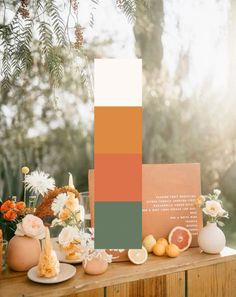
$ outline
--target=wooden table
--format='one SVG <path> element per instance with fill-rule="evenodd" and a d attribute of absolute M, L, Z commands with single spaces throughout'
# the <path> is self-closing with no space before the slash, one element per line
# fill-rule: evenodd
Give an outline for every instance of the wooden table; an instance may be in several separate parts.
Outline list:
<path fill-rule="evenodd" d="M 236 297 L 236 250 L 225 248 L 220 255 L 208 255 L 200 252 L 198 248 L 192 248 L 174 259 L 163 257 L 156 257 L 150 254 L 148 261 L 142 265 L 134 265 L 130 262 L 116 263 L 110 264 L 108 270 L 105 274 L 97 276 L 91 276 L 84 274 L 81 264 L 77 266 L 77 274 L 71 279 L 63 283 L 55 285 L 42 285 L 34 283 L 27 279 L 26 274 L 13 272 L 5 270 L 0 277 L 0 297 L 57 297 L 61 296 L 80 297 L 171 297 Z"/>

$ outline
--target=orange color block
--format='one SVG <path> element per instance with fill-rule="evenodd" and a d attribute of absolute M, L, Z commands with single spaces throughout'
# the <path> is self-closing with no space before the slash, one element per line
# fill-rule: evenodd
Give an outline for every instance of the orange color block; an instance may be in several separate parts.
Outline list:
<path fill-rule="evenodd" d="M 102 201 L 112 202 L 127 201 L 142 201 L 142 154 L 95 154 L 94 159 L 95 170 L 94 189 L 95 202 Z"/>
<path fill-rule="evenodd" d="M 121 153 L 142 154 L 142 107 L 102 107 L 95 107 L 94 112 L 95 116 L 94 137 L 94 154 L 115 153 Z"/>

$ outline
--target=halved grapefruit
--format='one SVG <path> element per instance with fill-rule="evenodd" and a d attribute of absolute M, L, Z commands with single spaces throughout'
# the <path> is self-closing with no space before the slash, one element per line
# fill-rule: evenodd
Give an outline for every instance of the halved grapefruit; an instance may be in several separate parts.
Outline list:
<path fill-rule="evenodd" d="M 148 253 L 145 247 L 142 247 L 142 249 L 129 249 L 128 252 L 128 256 L 130 261 L 135 264 L 141 264 L 145 263 L 148 257 Z"/>
<path fill-rule="evenodd" d="M 175 244 L 177 247 L 178 245 L 179 250 L 182 252 L 188 249 L 191 244 L 192 240 L 192 235 L 190 231 L 186 228 L 181 226 L 177 226 L 173 228 L 169 234 L 168 239 L 168 240 L 170 244 Z"/>

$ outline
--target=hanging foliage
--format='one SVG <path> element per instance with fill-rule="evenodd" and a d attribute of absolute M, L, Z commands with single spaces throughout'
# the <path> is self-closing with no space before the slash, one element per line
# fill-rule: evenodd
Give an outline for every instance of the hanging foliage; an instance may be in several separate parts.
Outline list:
<path fill-rule="evenodd" d="M 40 47 L 41 61 L 45 66 L 49 76 L 50 84 L 54 87 L 58 86 L 62 80 L 64 69 L 64 61 L 60 54 L 61 49 L 66 48 L 82 59 L 86 59 L 83 49 L 84 38 L 83 35 L 83 29 L 80 24 L 78 16 L 79 8 L 79 0 L 26 0 L 16 1 L 0 0 L 0 10 L 3 12 L 1 16 L 0 23 L 1 87 L 2 92 L 7 92 L 18 77 L 22 73 L 31 71 L 34 61 L 34 52 L 36 47 Z M 138 5 L 147 5 L 147 0 L 117 0 L 115 3 L 120 10 L 125 14 L 130 21 L 134 22 Z M 99 4 L 99 0 L 89 0 L 91 3 L 90 26 L 93 26 L 94 22 L 93 12 Z M 13 16 L 9 23 L 6 21 L 9 17 L 9 11 Z M 69 27 L 72 19 L 74 24 L 74 29 Z"/>

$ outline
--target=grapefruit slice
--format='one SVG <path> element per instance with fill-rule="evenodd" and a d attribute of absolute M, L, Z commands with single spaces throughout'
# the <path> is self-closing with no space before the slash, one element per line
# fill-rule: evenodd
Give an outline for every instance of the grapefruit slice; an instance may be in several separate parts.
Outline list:
<path fill-rule="evenodd" d="M 142 249 L 129 249 L 128 252 L 128 256 L 130 261 L 135 264 L 141 264 L 145 263 L 148 257 L 148 253 L 146 249 L 144 248 L 146 247 L 142 247 Z"/>
<path fill-rule="evenodd" d="M 170 244 L 175 244 L 177 247 L 178 245 L 179 250 L 182 252 L 188 249 L 192 241 L 192 235 L 190 231 L 186 228 L 181 226 L 177 226 L 173 228 L 169 234 L 168 240 Z"/>

